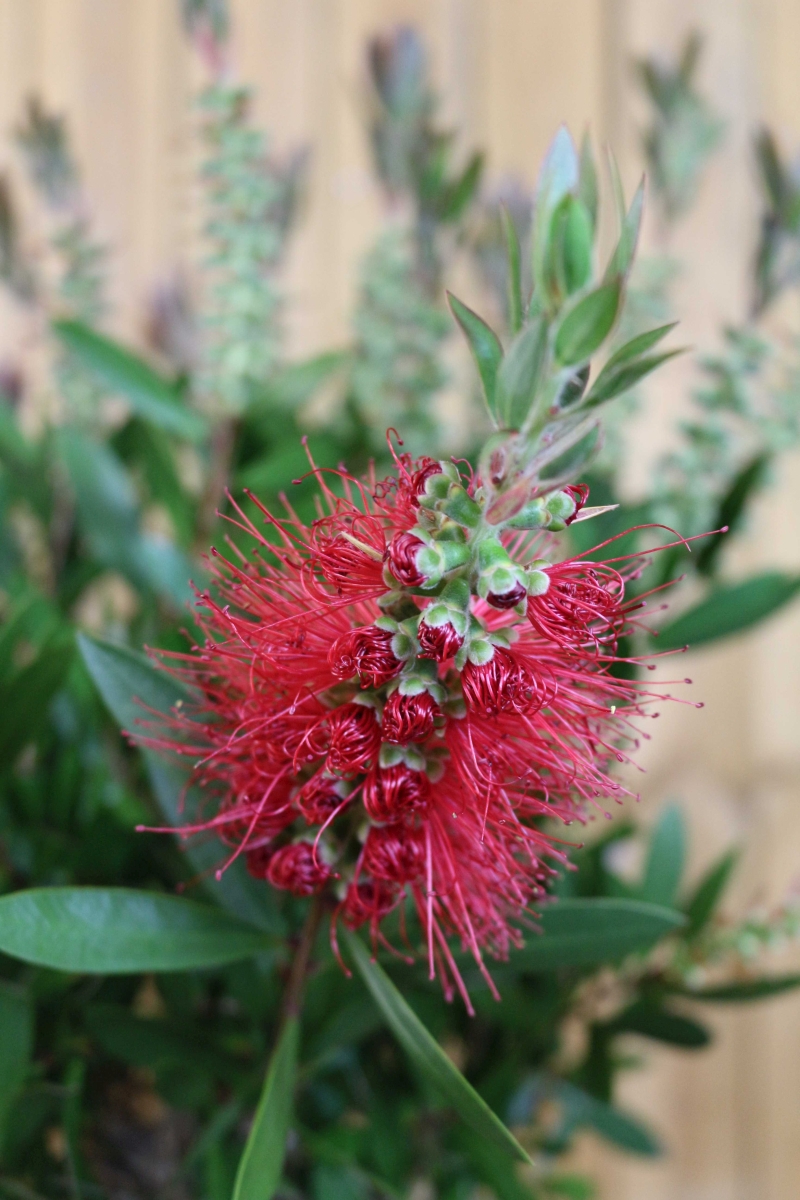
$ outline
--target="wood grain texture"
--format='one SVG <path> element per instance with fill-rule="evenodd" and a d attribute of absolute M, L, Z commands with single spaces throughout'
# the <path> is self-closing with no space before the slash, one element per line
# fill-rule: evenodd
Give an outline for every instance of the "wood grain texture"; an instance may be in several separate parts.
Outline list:
<path fill-rule="evenodd" d="M 234 59 L 239 75 L 257 88 L 256 110 L 278 153 L 305 142 L 313 153 L 308 203 L 287 264 L 290 344 L 297 354 L 327 347 L 346 337 L 361 257 L 382 220 L 382 199 L 370 175 L 363 125 L 363 41 L 370 33 L 400 21 L 414 21 L 425 32 L 448 118 L 459 127 L 462 146 L 485 145 L 490 176 L 514 172 L 531 181 L 555 127 L 565 119 L 578 134 L 588 124 L 599 142 L 612 138 L 630 187 L 641 170 L 630 56 L 657 48 L 674 49 L 688 29 L 697 25 L 708 34 L 703 83 L 728 121 L 728 142 L 711 166 L 697 209 L 677 231 L 674 250 L 695 265 L 678 301 L 685 342 L 708 345 L 723 319 L 738 319 L 746 309 L 745 284 L 757 202 L 747 153 L 753 129 L 762 118 L 774 124 L 790 149 L 800 143 L 800 7 L 797 0 L 268 0 L 234 0 Z M 192 201 L 191 97 L 199 71 L 182 38 L 173 0 L 0 0 L 0 128 L 10 131 L 31 91 L 68 116 L 98 228 L 112 250 L 113 328 L 135 341 L 139 338 L 145 299 L 154 285 L 189 265 L 197 243 L 197 220 Z M 747 847 L 737 901 L 780 897 L 800 870 L 800 613 L 797 606 L 746 642 L 715 648 L 680 662 L 707 706 L 701 713 L 675 706 L 663 718 L 647 758 L 644 818 L 666 797 L 681 796 L 694 829 L 693 868 L 698 871 L 733 838 Z M 587 1140 L 575 1158 L 599 1174 L 602 1200 L 796 1200 L 800 1161 L 800 1001 L 791 996 L 750 1012 L 714 1014 L 717 1047 L 699 1056 L 646 1050 L 649 1070 L 627 1077 L 622 1096 L 663 1131 L 672 1152 L 661 1164 L 633 1163 Z M 757 523 L 737 553 L 737 570 L 769 563 L 798 569 L 800 538 L 800 458 L 782 467 L 779 486 L 761 505 Z M 647 416 L 639 424 L 632 486 L 644 481 L 654 452 L 676 419 L 676 401 L 692 382 L 689 363 L 675 362 L 654 385 Z M 0 298 L 0 350 L 12 353 L 24 327 Z M 14 151 L 4 139 L 0 159 L 23 190 Z"/>

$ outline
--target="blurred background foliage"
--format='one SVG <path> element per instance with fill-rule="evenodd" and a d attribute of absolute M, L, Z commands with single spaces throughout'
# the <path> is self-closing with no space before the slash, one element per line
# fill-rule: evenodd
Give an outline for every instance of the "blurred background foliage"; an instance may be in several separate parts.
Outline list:
<path fill-rule="evenodd" d="M 303 361 L 286 360 L 281 265 L 308 186 L 306 149 L 278 159 L 251 117 L 251 95 L 227 69 L 227 12 L 216 0 L 184 0 L 184 22 L 208 76 L 195 110 L 204 252 L 191 277 L 161 289 L 146 316 L 151 353 L 143 357 L 107 336 L 109 253 L 97 237 L 65 122 L 33 97 L 12 133 L 38 201 L 36 246 L 8 179 L 0 180 L 0 275 L 29 321 L 29 352 L 49 364 L 46 385 L 23 357 L 0 370 L 0 745 L 0 886 L 4 893 L 37 885 L 120 884 L 161 891 L 216 889 L 203 871 L 217 861 L 212 847 L 191 858 L 169 838 L 135 831 L 138 824 L 158 824 L 177 802 L 180 784 L 125 743 L 75 648 L 76 627 L 124 647 L 185 647 L 193 641 L 190 580 L 203 581 L 202 551 L 225 536 L 217 515 L 247 488 L 275 507 L 285 491 L 302 517 L 314 517 L 314 500 L 302 438 L 322 465 L 383 469 L 386 426 L 395 426 L 412 452 L 445 452 L 439 400 L 453 369 L 444 287 L 457 261 L 479 277 L 511 330 L 503 222 L 514 225 L 525 254 L 534 200 L 521 181 L 486 179 L 480 152 L 462 153 L 454 132 L 441 124 L 424 45 L 411 27 L 381 33 L 364 49 L 369 92 L 363 121 L 387 207 L 384 227 L 362 262 L 350 343 Z M 661 1154 L 659 1134 L 614 1101 L 618 1073 L 634 1067 L 625 1033 L 696 1051 L 708 1044 L 703 1003 L 755 1001 L 799 984 L 800 978 L 764 974 L 765 955 L 800 932 L 800 907 L 791 897 L 775 911 L 720 909 L 737 854 L 732 848 L 693 889 L 685 885 L 686 833 L 677 808 L 667 808 L 646 843 L 632 824 L 617 822 L 578 853 L 556 889 L 569 902 L 638 899 L 677 909 L 687 917 L 683 928 L 621 948 L 608 919 L 599 921 L 591 951 L 548 965 L 523 952 L 496 970 L 502 1005 L 471 979 L 478 1016 L 446 1003 L 420 970 L 383 964 L 448 1055 L 537 1158 L 537 1171 L 516 1173 L 501 1154 L 463 1129 L 397 1049 L 363 983 L 344 978 L 320 936 L 303 1022 L 300 1083 L 281 1196 L 328 1200 L 407 1195 L 465 1200 L 484 1187 L 500 1200 L 593 1196 L 593 1183 L 559 1164 L 577 1130 L 588 1127 L 630 1154 Z M 251 897 L 257 923 L 289 938 L 253 959 L 220 969 L 133 977 L 72 976 L 0 958 L 0 1191 L 15 1200 L 49 1197 L 229 1198 L 277 1023 L 287 958 L 301 922 L 301 906 L 232 873 L 231 884 Z M 735 634 L 767 618 L 800 590 L 800 576 L 775 569 L 732 581 L 726 554 L 780 455 L 798 443 L 799 343 L 772 339 L 761 318 L 781 295 L 800 284 L 800 178 L 769 130 L 752 142 L 764 199 L 749 313 L 696 359 L 692 411 L 642 496 L 620 500 L 628 420 L 643 398 L 636 389 L 616 401 L 606 444 L 590 473 L 592 503 L 619 507 L 572 533 L 581 552 L 631 527 L 659 521 L 687 535 L 729 526 L 691 555 L 681 546 L 659 557 L 638 585 L 643 589 L 690 575 L 656 644 L 669 649 Z M 651 113 L 641 138 L 663 251 L 637 265 L 619 341 L 672 316 L 671 287 L 681 266 L 670 257 L 671 232 L 696 199 L 706 163 L 726 132 L 695 83 L 701 41 L 691 35 L 676 62 L 641 61 L 635 72 Z M 36 431 L 19 420 L 30 387 L 38 387 Z M 617 543 L 620 553 L 654 544 L 645 529 Z M 465 452 L 481 432 L 476 407 L 465 420 Z"/>

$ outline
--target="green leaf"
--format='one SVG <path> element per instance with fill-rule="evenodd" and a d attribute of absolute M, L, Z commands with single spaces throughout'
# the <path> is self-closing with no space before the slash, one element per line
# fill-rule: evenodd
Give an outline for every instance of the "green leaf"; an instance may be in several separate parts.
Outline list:
<path fill-rule="evenodd" d="M 50 641 L 44 645 L 36 659 L 0 685 L 0 765 L 10 767 L 22 749 L 35 738 L 46 719 L 50 701 L 64 682 L 74 657 L 74 641 L 57 632 Z"/>
<path fill-rule="evenodd" d="M 680 994 L 695 1000 L 706 1002 L 733 1003 L 751 1002 L 771 998 L 780 994 L 800 987 L 800 974 L 764 978 L 698 989 L 680 989 Z"/>
<path fill-rule="evenodd" d="M 724 528 L 729 532 L 737 528 L 740 523 L 746 507 L 756 491 L 763 485 L 772 456 L 766 453 L 758 455 L 745 465 L 736 476 L 720 504 L 714 524 L 719 531 L 703 541 L 698 551 L 697 570 L 702 574 L 711 575 L 714 571 L 727 534 L 720 531 Z"/>
<path fill-rule="evenodd" d="M 593 227 L 590 215 L 580 200 L 569 196 L 566 208 L 565 218 L 561 235 L 561 271 L 566 292 L 570 294 L 583 288 L 589 281 L 592 269 Z"/>
<path fill-rule="evenodd" d="M 0 1156 L 1 1160 L 6 1127 L 18 1095 L 26 1081 L 33 1049 L 34 1025 L 34 1014 L 30 999 L 23 990 L 7 982 L 1 982 L 0 987 Z"/>
<path fill-rule="evenodd" d="M 661 1155 L 661 1147 L 654 1135 L 640 1122 L 612 1105 L 598 1099 L 572 1084 L 558 1080 L 556 1094 L 564 1108 L 567 1131 L 580 1126 L 588 1126 L 612 1143 L 623 1149 L 642 1156 L 653 1157 Z"/>
<path fill-rule="evenodd" d="M 477 367 L 482 382 L 485 399 L 491 418 L 496 420 L 495 390 L 497 374 L 503 357 L 503 349 L 497 336 L 485 321 L 448 291 L 448 302 L 453 315 L 465 335 Z"/>
<path fill-rule="evenodd" d="M 684 936 L 689 939 L 694 937 L 703 930 L 715 912 L 731 874 L 739 858 L 739 851 L 734 849 L 725 853 L 709 870 L 699 882 L 686 904 L 688 923 Z"/>
<path fill-rule="evenodd" d="M 524 1162 L 530 1161 L 526 1152 L 510 1132 L 456 1068 L 407 1003 L 380 966 L 371 960 L 369 953 L 361 941 L 350 931 L 345 930 L 345 939 L 358 970 L 390 1028 L 414 1064 L 478 1136 L 489 1140 L 505 1149 L 506 1153 Z"/>
<path fill-rule="evenodd" d="M 257 387 L 249 401 L 243 418 L 245 422 L 266 420 L 274 425 L 276 407 L 293 410 L 306 403 L 320 387 L 349 364 L 352 356 L 350 351 L 327 351 L 301 361 L 289 364 L 276 372 L 263 387 Z"/>
<path fill-rule="evenodd" d="M 615 281 L 603 285 L 578 300 L 568 309 L 562 319 L 555 338 L 555 354 L 560 363 L 567 366 L 578 364 L 588 359 L 600 346 L 612 329 L 618 312 L 621 292 L 620 283 Z"/>
<path fill-rule="evenodd" d="M 699 1023 L 686 1016 L 672 1012 L 665 1008 L 643 1001 L 637 1001 L 606 1026 L 610 1031 L 622 1033 L 626 1032 L 637 1033 L 655 1040 L 689 1049 L 698 1049 L 706 1046 L 712 1041 L 711 1036 L 707 1029 Z"/>
<path fill-rule="evenodd" d="M 135 1016 L 128 1007 L 118 1004 L 99 1003 L 88 1005 L 83 1011 L 83 1020 L 90 1035 L 109 1055 L 133 1066 L 158 1068 L 165 1065 L 194 1066 L 227 1082 L 238 1082 L 242 1075 L 242 1067 L 233 1056 L 217 1048 L 209 1035 L 208 1027 L 199 1024 L 192 1026 L 183 1014 L 179 1020 Z"/>
<path fill-rule="evenodd" d="M 540 479 L 545 482 L 559 481 L 577 477 L 600 449 L 600 423 L 594 425 L 577 441 L 556 458 L 550 460 L 540 471 Z"/>
<path fill-rule="evenodd" d="M 173 443 L 168 434 L 135 416 L 113 438 L 113 447 L 126 464 L 135 464 L 141 472 L 150 497 L 167 509 L 182 543 L 189 544 L 194 536 L 194 503 L 182 484 L 176 464 L 173 448 Z"/>
<path fill-rule="evenodd" d="M 530 1188 L 517 1177 L 516 1163 L 505 1151 L 489 1140 L 483 1137 L 475 1137 L 471 1130 L 462 1126 L 451 1135 L 453 1142 L 465 1156 L 481 1182 L 489 1187 L 498 1200 L 533 1200 Z"/>
<path fill-rule="evenodd" d="M 662 813 L 651 835 L 641 891 L 642 898 L 651 903 L 669 908 L 675 901 L 685 865 L 686 847 L 686 831 L 683 815 L 678 805 L 669 805 Z"/>
<path fill-rule="evenodd" d="M 173 677 L 157 669 L 147 657 L 130 649 L 78 634 L 78 645 L 87 668 L 111 714 L 122 729 L 135 734 L 142 719 L 153 720 L 152 711 L 168 714 L 176 703 L 188 700 L 191 694 Z M 241 859 L 231 864 L 217 881 L 213 869 L 219 865 L 221 849 L 216 842 L 190 839 L 183 849 L 210 895 L 227 910 L 263 930 L 278 935 L 283 931 L 283 922 L 277 910 L 274 891 L 251 877 Z M 197 789 L 186 790 L 187 770 L 147 750 L 142 750 L 149 777 L 167 824 L 175 828 L 190 821 L 200 799 Z"/>
<path fill-rule="evenodd" d="M 58 431 L 57 446 L 75 495 L 80 529 L 93 556 L 102 564 L 125 574 L 135 586 L 148 588 L 166 596 L 181 607 L 193 598 L 189 579 L 201 574 L 179 549 L 166 539 L 141 533 L 138 501 L 130 478 L 122 463 L 109 447 L 101 444 L 74 428 L 63 428 Z"/>
<path fill-rule="evenodd" d="M 523 307 L 520 246 L 516 228 L 505 206 L 501 206 L 501 218 L 506 247 L 508 268 L 508 296 L 509 324 L 512 335 L 517 334 L 521 328 L 523 320 Z"/>
<path fill-rule="evenodd" d="M 518 430 L 522 427 L 536 396 L 537 385 L 542 377 L 547 348 L 547 324 L 542 316 L 533 319 L 513 340 L 498 370 L 496 384 L 496 416 L 502 428 Z"/>
<path fill-rule="evenodd" d="M 631 953 L 648 949 L 659 940 L 681 927 L 686 920 L 680 913 L 642 901 L 612 898 L 582 899 L 561 899 L 545 909 L 540 922 L 543 933 L 529 935 L 525 946 L 511 955 L 510 964 L 518 969 L 534 971 L 551 971 L 561 967 L 590 966 L 620 959 Z"/>
<path fill-rule="evenodd" d="M 678 322 L 672 322 L 642 333 L 625 343 L 612 354 L 605 365 L 604 369 L 617 367 L 630 362 L 644 354 L 660 341 L 677 326 Z"/>
<path fill-rule="evenodd" d="M 261 1097 L 237 1172 L 232 1200 L 271 1200 L 280 1183 L 293 1102 L 299 1042 L 299 1024 L 296 1018 L 290 1018 L 285 1022 L 270 1062 Z"/>
<path fill-rule="evenodd" d="M 0 951 L 27 962 L 74 973 L 124 974 L 146 971 L 175 971 L 216 966 L 246 958 L 263 951 L 269 944 L 264 934 L 218 908 L 179 897 L 125 888 L 80 887 L 31 888 L 0 897 Z"/>
<path fill-rule="evenodd" d="M 198 441 L 205 437 L 207 430 L 205 421 L 201 416 L 182 405 L 179 393 L 173 384 L 155 371 L 148 363 L 118 343 L 78 321 L 58 320 L 52 326 L 54 333 L 85 367 L 91 370 L 109 390 L 123 396 L 137 415 L 168 431 L 190 440 Z"/>
<path fill-rule="evenodd" d="M 662 629 L 658 635 L 658 649 L 676 649 L 686 645 L 695 646 L 739 633 L 765 620 L 795 597 L 800 588 L 800 576 L 791 576 L 775 571 L 755 576 L 739 584 L 718 587 L 705 599 Z"/>
<path fill-rule="evenodd" d="M 627 276 L 632 265 L 637 246 L 644 206 L 644 179 L 642 179 L 635 194 L 629 210 L 623 222 L 619 240 L 606 269 L 605 278 L 607 283 Z"/>
<path fill-rule="evenodd" d="M 248 488 L 261 497 L 278 494 L 282 491 L 291 489 L 294 480 L 306 475 L 309 469 L 309 462 L 306 450 L 294 428 L 287 430 L 289 436 L 274 443 L 264 456 L 247 462 L 236 474 L 236 488 Z M 316 437 L 312 447 L 315 461 L 323 464 L 336 462 L 341 456 L 337 444 L 330 437 Z M 273 414 L 273 437 L 275 434 L 275 415 Z"/>
<path fill-rule="evenodd" d="M 578 197 L 585 207 L 590 216 L 594 228 L 597 224 L 599 192 L 597 173 L 590 137 L 587 130 L 582 140 L 580 154 L 578 190 Z"/>
<path fill-rule="evenodd" d="M 482 153 L 476 151 L 472 156 L 461 174 L 447 186 L 443 189 L 442 198 L 437 207 L 438 215 L 441 220 L 447 222 L 458 220 L 474 197 L 482 176 L 484 167 L 484 157 Z"/>
<path fill-rule="evenodd" d="M 629 390 L 668 360 L 684 352 L 679 348 L 661 354 L 643 357 L 609 370 L 608 365 L 600 372 L 585 401 L 586 407 L 593 407 L 609 400 Z"/>
<path fill-rule="evenodd" d="M 550 240 L 553 214 L 565 196 L 577 188 L 579 180 L 579 165 L 574 143 L 566 127 L 562 126 L 554 137 L 542 165 L 537 182 L 532 233 L 532 271 L 535 291 L 534 300 L 546 291 L 546 265 L 550 258 L 551 247 Z M 540 301 L 539 307 L 545 307 Z"/>
<path fill-rule="evenodd" d="M 597 1193 L 594 1183 L 588 1177 L 571 1174 L 567 1175 L 547 1176 L 541 1180 L 540 1186 L 548 1196 L 567 1197 L 567 1200 L 594 1200 Z"/>
<path fill-rule="evenodd" d="M 376 1031 L 383 1023 L 383 1018 L 369 995 L 362 995 L 349 1002 L 337 1007 L 323 1027 L 314 1038 L 308 1049 L 308 1060 L 313 1064 L 346 1046 L 359 1042 Z"/>

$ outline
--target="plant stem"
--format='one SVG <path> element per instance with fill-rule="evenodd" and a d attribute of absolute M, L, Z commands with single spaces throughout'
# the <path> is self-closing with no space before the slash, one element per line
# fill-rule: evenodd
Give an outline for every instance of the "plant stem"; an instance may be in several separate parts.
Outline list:
<path fill-rule="evenodd" d="M 198 514 L 198 538 L 200 546 L 205 550 L 207 540 L 214 526 L 218 510 L 222 502 L 229 479 L 236 438 L 236 421 L 232 418 L 223 418 L 212 433 L 209 473 Z"/>
<path fill-rule="evenodd" d="M 317 896 L 313 900 L 308 912 L 301 934 L 300 940 L 293 960 L 283 1000 L 283 1021 L 299 1016 L 302 1006 L 302 997 L 312 949 L 324 910 L 324 902 L 322 896 Z"/>

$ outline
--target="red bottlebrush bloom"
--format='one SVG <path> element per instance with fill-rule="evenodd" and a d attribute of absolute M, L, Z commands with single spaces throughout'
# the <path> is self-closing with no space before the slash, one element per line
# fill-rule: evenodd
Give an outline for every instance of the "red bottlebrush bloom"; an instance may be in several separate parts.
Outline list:
<path fill-rule="evenodd" d="M 394 577 L 402 584 L 407 587 L 419 587 L 425 582 L 426 578 L 418 569 L 416 560 L 419 550 L 424 548 L 424 542 L 413 534 L 405 532 L 401 532 L 392 539 L 387 552 L 387 563 Z"/>
<path fill-rule="evenodd" d="M 412 770 L 403 764 L 386 768 L 379 768 L 370 774 L 364 784 L 362 798 L 365 809 L 372 820 L 382 823 L 389 823 L 401 820 L 413 813 L 423 810 L 428 804 L 430 789 L 427 777 L 421 772 Z"/>
<path fill-rule="evenodd" d="M 260 879 L 266 879 L 268 866 L 276 848 L 272 844 L 267 844 L 246 852 L 246 865 L 248 873 L 255 878 Z"/>
<path fill-rule="evenodd" d="M 574 513 L 570 517 L 566 518 L 565 524 L 568 525 L 574 522 L 585 505 L 588 499 L 590 490 L 587 484 L 579 484 L 575 485 L 567 485 L 563 490 L 567 492 L 572 498 L 576 505 Z"/>
<path fill-rule="evenodd" d="M 388 742 L 404 745 L 413 742 L 424 742 L 433 732 L 435 719 L 440 713 L 439 707 L 427 692 L 418 695 L 408 696 L 395 692 L 388 699 L 382 716 L 381 731 L 383 739 Z"/>
<path fill-rule="evenodd" d="M 439 662 L 447 661 L 455 655 L 463 644 L 463 638 L 449 621 L 439 626 L 428 626 L 423 618 L 419 623 L 417 636 L 421 650 L 421 657 L 433 659 Z"/>
<path fill-rule="evenodd" d="M 406 826 L 395 825 L 371 827 L 361 858 L 361 866 L 365 872 L 374 878 L 400 884 L 405 884 L 418 881 L 424 876 L 426 861 L 424 837 L 419 829 L 411 829 Z"/>
<path fill-rule="evenodd" d="M 550 586 L 545 594 L 528 598 L 527 615 L 532 626 L 544 639 L 567 648 L 584 647 L 613 654 L 616 650 L 617 640 L 628 624 L 630 607 L 624 602 L 625 580 L 619 571 L 605 564 L 569 560 L 549 567 Z"/>
<path fill-rule="evenodd" d="M 528 713 L 535 708 L 541 708 L 547 696 L 547 690 L 535 678 L 524 662 L 519 661 L 511 651 L 496 647 L 492 659 L 487 663 L 478 665 L 468 662 L 462 674 L 462 686 L 465 700 L 470 710 L 483 715 L 494 716 L 501 712 Z"/>
<path fill-rule="evenodd" d="M 418 497 L 425 491 L 426 480 L 430 477 L 441 473 L 441 467 L 440 462 L 427 457 L 423 457 L 412 464 L 406 458 L 405 467 L 414 466 L 410 476 L 405 477 L 409 480 L 405 486 L 410 498 L 410 502 L 413 507 L 419 507 Z"/>
<path fill-rule="evenodd" d="M 328 867 L 315 853 L 314 847 L 305 841 L 279 848 L 272 856 L 267 869 L 267 879 L 276 888 L 287 890 L 298 896 L 305 897 L 318 893 L 331 877 L 332 873 Z"/>
<path fill-rule="evenodd" d="M 380 743 L 380 732 L 374 711 L 364 705 L 349 703 L 334 710 L 327 719 L 329 735 L 329 747 L 326 762 L 328 769 L 346 776 L 368 769 L 378 751 Z"/>
<path fill-rule="evenodd" d="M 402 896 L 401 889 L 385 881 L 366 880 L 362 882 L 350 884 L 340 911 L 344 921 L 349 928 L 355 929 L 368 922 L 373 932 L 377 929 L 378 924 L 395 908 Z"/>
<path fill-rule="evenodd" d="M 461 664 L 462 639 L 451 624 L 416 626 L 420 654 L 414 659 L 413 610 L 422 606 L 414 595 L 384 609 L 383 555 L 422 519 L 417 498 L 440 464 L 400 457 L 392 480 L 361 482 L 334 471 L 338 495 L 328 487 L 326 472 L 316 472 L 329 513 L 307 527 L 291 512 L 281 521 L 262 508 L 266 535 L 237 508 L 234 522 L 255 541 L 257 554 L 211 555 L 212 592 L 198 597 L 205 644 L 192 654 L 160 654 L 163 664 L 192 688 L 195 700 L 174 711 L 147 744 L 190 757 L 204 808 L 180 833 L 213 832 L 258 876 L 302 896 L 321 891 L 334 908 L 333 880 L 350 880 L 336 910 L 350 928 L 367 923 L 374 939 L 385 914 L 407 900 L 417 910 L 430 964 L 449 996 L 458 987 L 469 1006 L 451 947 L 454 940 L 483 966 L 484 951 L 502 959 L 523 940 L 519 928 L 546 894 L 549 880 L 565 856 L 541 823 L 585 821 L 589 810 L 628 793 L 610 774 L 636 745 L 646 705 L 659 695 L 611 674 L 618 639 L 631 629 L 634 603 L 624 601 L 626 577 L 609 564 L 572 560 L 545 567 L 551 583 L 546 595 L 529 598 L 526 619 L 471 595 L 471 566 L 453 568 L 467 592 L 469 638 L 497 638 L 491 662 Z M 526 571 L 549 543 L 546 537 L 498 534 L 514 563 Z M 382 614 L 394 624 L 411 657 L 400 662 L 391 651 L 392 635 L 374 624 Z M 402 673 L 427 689 L 416 696 L 401 696 L 395 682 Z M 298 839 L 309 827 L 327 827 L 324 849 Z M 364 687 L 376 690 L 375 707 L 354 702 Z M 480 497 L 472 480 L 462 476 L 463 494 Z M 358 820 L 332 820 L 353 805 Z M 473 526 L 465 526 L 464 545 L 470 549 Z"/>
<path fill-rule="evenodd" d="M 522 583 L 518 582 L 510 591 L 503 593 L 496 594 L 490 592 L 487 597 L 487 601 L 492 607 L 503 610 L 514 608 L 517 604 L 521 603 L 527 596 L 527 587 Z"/>
<path fill-rule="evenodd" d="M 340 680 L 346 680 L 357 676 L 363 688 L 379 688 L 397 675 L 402 668 L 402 663 L 393 654 L 391 648 L 392 634 L 373 625 L 353 630 L 339 637 L 331 648 L 328 658 L 333 674 Z"/>
<path fill-rule="evenodd" d="M 346 806 L 348 790 L 341 779 L 321 771 L 304 784 L 293 800 L 308 825 L 324 825 L 333 815 Z"/>

